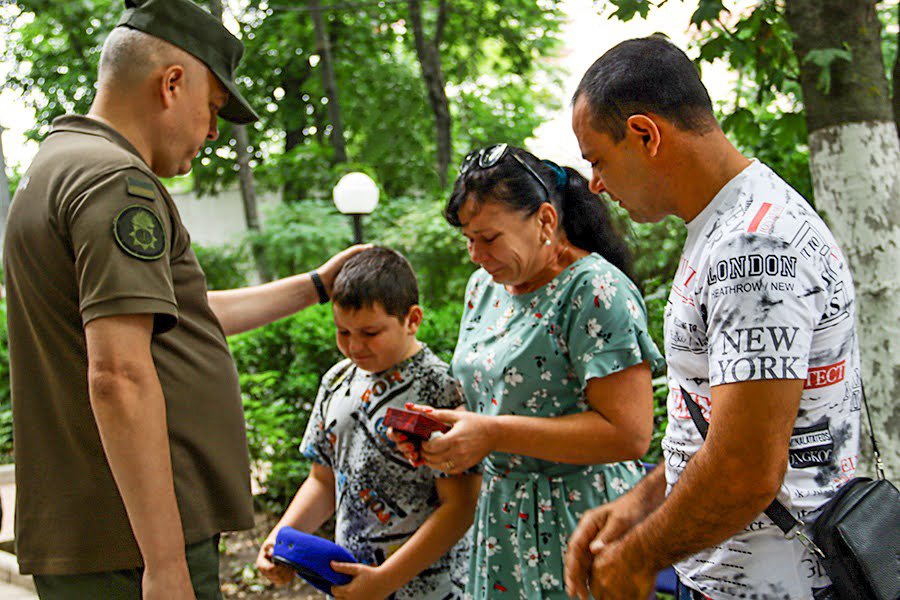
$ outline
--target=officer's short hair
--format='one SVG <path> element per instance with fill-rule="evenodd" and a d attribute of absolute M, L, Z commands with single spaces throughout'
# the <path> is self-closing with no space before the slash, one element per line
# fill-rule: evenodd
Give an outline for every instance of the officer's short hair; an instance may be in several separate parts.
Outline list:
<path fill-rule="evenodd" d="M 377 246 L 359 253 L 348 260 L 339 273 L 335 281 L 332 294 L 332 302 L 344 309 L 358 310 L 362 308 L 370 308 L 376 303 L 380 304 L 388 314 L 401 319 L 405 318 L 411 307 L 419 303 L 419 293 L 415 274 L 409 262 L 400 253 L 388 248 Z"/>
<path fill-rule="evenodd" d="M 583 77 L 573 97 L 573 104 L 583 96 L 592 116 L 591 125 L 596 130 L 609 135 L 617 142 L 624 138 L 626 118 L 634 114 L 654 113 L 666 118 L 681 130 L 705 133 L 718 127 L 709 95 L 700 78 L 699 71 L 683 51 L 658 34 L 650 37 L 628 40 L 615 46 L 594 62 Z"/>
<path fill-rule="evenodd" d="M 172 44 L 155 36 L 127 27 L 115 27 L 108 36 L 101 52 L 98 71 L 98 78 L 101 83 L 110 82 L 140 82 L 152 70 L 162 65 L 176 62 L 189 55 Z"/>

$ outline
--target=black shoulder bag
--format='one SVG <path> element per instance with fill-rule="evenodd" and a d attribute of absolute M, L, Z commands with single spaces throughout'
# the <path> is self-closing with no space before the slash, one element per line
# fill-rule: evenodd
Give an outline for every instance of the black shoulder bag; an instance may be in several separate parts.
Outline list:
<path fill-rule="evenodd" d="M 822 559 L 826 572 L 832 581 L 830 598 L 834 600 L 900 600 L 900 492 L 884 477 L 883 466 L 871 424 L 871 419 L 863 390 L 862 398 L 868 420 L 877 476 L 877 481 L 864 477 L 856 477 L 847 482 L 823 506 L 820 514 L 809 527 L 811 538 L 804 531 L 806 526 L 775 498 L 764 512 L 782 531 L 788 540 L 796 537 L 812 552 Z M 699 406 L 681 385 L 681 391 L 693 422 L 705 441 L 708 427 Z"/>

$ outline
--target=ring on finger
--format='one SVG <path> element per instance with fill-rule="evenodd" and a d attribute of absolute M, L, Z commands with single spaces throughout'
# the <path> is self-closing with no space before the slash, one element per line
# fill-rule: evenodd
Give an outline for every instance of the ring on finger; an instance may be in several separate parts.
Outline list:
<path fill-rule="evenodd" d="M 451 471 L 454 469 L 455 465 L 453 461 L 452 460 L 448 460 L 444 462 L 445 471 Z"/>

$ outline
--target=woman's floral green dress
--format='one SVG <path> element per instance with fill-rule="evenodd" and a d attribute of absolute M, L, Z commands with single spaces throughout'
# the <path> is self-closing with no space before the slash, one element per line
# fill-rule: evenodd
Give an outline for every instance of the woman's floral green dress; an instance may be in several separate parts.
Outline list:
<path fill-rule="evenodd" d="M 468 283 L 458 342 L 452 364 L 453 373 L 461 383 L 469 410 L 488 415 L 518 415 L 550 418 L 589 410 L 583 392 L 589 379 L 599 378 L 647 360 L 655 371 L 665 362 L 647 332 L 646 310 L 638 290 L 626 276 L 596 253 L 578 260 L 542 288 L 528 294 L 512 295 L 501 285 L 495 284 L 485 270 L 476 271 Z M 467 595 L 473 598 L 566 598 L 563 581 L 564 555 L 567 541 L 585 510 L 612 500 L 630 489 L 644 474 L 636 462 L 585 466 L 561 464 L 517 455 L 492 453 L 483 460 L 484 479 L 473 529 L 474 541 Z"/>

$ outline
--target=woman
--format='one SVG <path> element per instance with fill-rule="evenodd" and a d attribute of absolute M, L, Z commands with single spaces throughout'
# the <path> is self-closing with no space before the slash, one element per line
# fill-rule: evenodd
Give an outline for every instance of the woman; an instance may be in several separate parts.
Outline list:
<path fill-rule="evenodd" d="M 584 511 L 621 495 L 638 481 L 643 472 L 636 460 L 648 450 L 652 432 L 651 371 L 665 362 L 647 334 L 646 313 L 640 293 L 626 275 L 627 251 L 612 227 L 607 210 L 575 170 L 540 161 L 526 151 L 503 144 L 471 153 L 464 161 L 444 216 L 466 236 L 471 259 L 481 267 L 470 279 L 452 370 L 464 390 L 468 411 L 420 409 L 453 426 L 446 435 L 423 444 L 418 454 L 410 444 L 400 444 L 409 457 L 453 474 L 481 464 L 485 474 L 476 515 L 468 594 L 474 597 L 564 598 L 564 553 L 567 540 Z"/>

